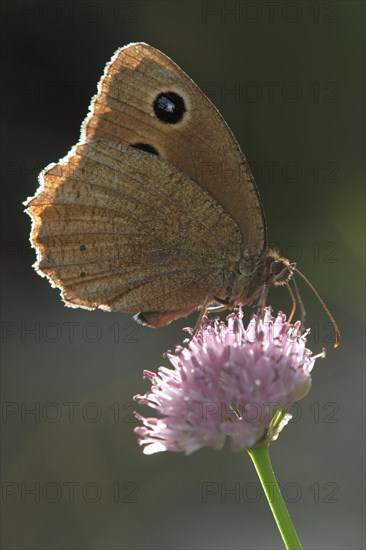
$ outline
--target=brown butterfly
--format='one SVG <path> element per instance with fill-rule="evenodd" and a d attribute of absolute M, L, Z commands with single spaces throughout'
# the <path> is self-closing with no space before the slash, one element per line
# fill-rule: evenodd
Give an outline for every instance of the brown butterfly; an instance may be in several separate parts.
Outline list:
<path fill-rule="evenodd" d="M 144 43 L 134 43 L 118 50 L 107 65 L 82 127 L 80 142 L 59 163 L 49 165 L 40 175 L 40 186 L 34 197 L 27 201 L 27 211 L 33 219 L 31 241 L 39 256 L 35 268 L 61 290 L 63 300 L 68 306 L 136 313 L 138 320 L 152 327 L 160 327 L 199 308 L 215 303 L 227 308 L 264 299 L 270 285 L 287 284 L 296 266 L 267 248 L 265 219 L 262 206 L 250 168 L 233 135 L 217 109 L 185 73 L 163 53 Z"/>

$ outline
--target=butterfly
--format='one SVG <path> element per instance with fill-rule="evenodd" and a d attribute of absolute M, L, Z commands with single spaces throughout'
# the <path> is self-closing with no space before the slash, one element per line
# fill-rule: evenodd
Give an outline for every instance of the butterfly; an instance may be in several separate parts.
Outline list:
<path fill-rule="evenodd" d="M 153 327 L 160 327 L 197 309 L 215 304 L 227 309 L 264 299 L 270 285 L 287 285 L 296 266 L 267 246 L 265 217 L 259 195 L 248 163 L 232 133 L 219 112 L 192 80 L 167 55 L 144 43 L 133 43 L 118 49 L 107 65 L 82 126 L 80 140 L 62 160 L 45 168 L 38 177 L 40 185 L 35 195 L 26 202 L 27 210 L 32 219 L 31 243 L 37 252 L 36 270 L 58 288 L 67 306 L 135 313 L 138 321 Z"/>

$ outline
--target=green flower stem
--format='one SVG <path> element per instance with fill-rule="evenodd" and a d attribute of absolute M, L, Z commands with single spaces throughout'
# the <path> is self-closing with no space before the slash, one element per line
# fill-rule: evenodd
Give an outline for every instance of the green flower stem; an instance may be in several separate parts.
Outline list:
<path fill-rule="evenodd" d="M 302 550 L 301 544 L 298 538 L 278 485 L 270 460 L 268 450 L 268 445 L 253 447 L 248 452 L 253 462 L 265 493 L 276 522 L 287 550 Z"/>

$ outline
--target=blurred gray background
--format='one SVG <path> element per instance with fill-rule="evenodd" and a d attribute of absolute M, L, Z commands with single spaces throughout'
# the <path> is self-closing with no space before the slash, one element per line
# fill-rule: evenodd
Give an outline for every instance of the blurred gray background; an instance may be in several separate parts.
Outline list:
<path fill-rule="evenodd" d="M 318 289 L 341 326 L 342 344 L 338 351 L 332 348 L 333 332 L 325 314 L 312 293 L 300 282 L 301 292 L 308 311 L 308 322 L 314 329 L 308 345 L 316 352 L 326 345 L 329 355 L 315 365 L 312 390 L 298 407 L 294 420 L 271 447 L 272 462 L 305 549 L 364 549 L 364 222 L 364 3 L 357 1 L 316 2 L 118 1 L 57 1 L 48 2 L 1 2 L 3 56 L 1 94 L 2 145 L 1 176 L 3 241 L 1 251 L 2 283 L 2 548 L 11 550 L 68 549 L 272 549 L 283 546 L 248 455 L 204 449 L 187 458 L 176 453 L 144 457 L 135 440 L 132 396 L 149 388 L 141 373 L 167 363 L 161 354 L 183 339 L 182 327 L 195 325 L 195 315 L 156 331 L 134 325 L 131 316 L 64 308 L 58 293 L 31 268 L 35 256 L 28 242 L 30 219 L 23 212 L 22 200 L 36 192 L 38 172 L 49 163 L 59 160 L 77 142 L 81 124 L 106 62 L 117 48 L 132 41 L 144 41 L 162 50 L 180 65 L 211 98 L 233 130 L 254 171 L 266 213 L 270 241 L 298 265 Z M 289 313 L 290 301 L 285 289 L 272 289 L 268 303 Z"/>

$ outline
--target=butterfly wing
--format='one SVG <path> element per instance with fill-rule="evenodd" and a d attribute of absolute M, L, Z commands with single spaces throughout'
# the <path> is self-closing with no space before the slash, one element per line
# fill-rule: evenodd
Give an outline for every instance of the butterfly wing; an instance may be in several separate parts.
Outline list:
<path fill-rule="evenodd" d="M 207 295 L 219 296 L 223 293 L 224 267 L 239 259 L 241 238 L 239 229 L 231 217 L 206 191 L 167 161 L 136 149 L 99 140 L 76 145 L 65 159 L 46 168 L 41 175 L 41 184 L 36 196 L 28 201 L 27 208 L 33 220 L 31 240 L 38 253 L 37 270 L 61 290 L 64 301 L 72 306 L 130 312 L 142 311 L 146 321 L 153 326 L 161 326 L 196 309 L 203 303 Z"/>
<path fill-rule="evenodd" d="M 112 143 L 134 146 L 143 150 L 152 152 L 169 161 L 209 192 L 230 215 L 240 228 L 244 252 L 250 257 L 258 258 L 266 245 L 266 233 L 264 217 L 258 193 L 248 164 L 233 135 L 218 111 L 191 79 L 171 60 L 161 52 L 144 43 L 135 43 L 119 49 L 107 65 L 90 108 L 90 113 L 83 125 L 82 140 L 101 138 Z"/>

